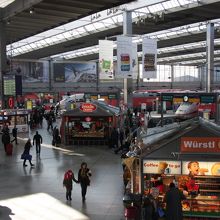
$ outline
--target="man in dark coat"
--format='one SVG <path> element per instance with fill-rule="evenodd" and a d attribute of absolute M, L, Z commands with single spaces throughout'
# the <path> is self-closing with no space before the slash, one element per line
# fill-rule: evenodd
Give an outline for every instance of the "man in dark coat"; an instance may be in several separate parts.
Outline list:
<path fill-rule="evenodd" d="M 17 139 L 17 130 L 18 130 L 16 126 L 16 124 L 12 130 L 12 134 L 14 138 L 12 141 L 12 142 L 15 141 L 16 145 L 18 144 Z"/>
<path fill-rule="evenodd" d="M 36 144 L 36 153 L 40 155 L 42 141 L 42 137 L 38 132 L 37 130 L 36 133 L 34 136 L 33 141 L 33 145 Z"/>
<path fill-rule="evenodd" d="M 174 183 L 170 183 L 169 189 L 166 194 L 164 200 L 166 203 L 166 220 L 183 220 L 182 207 L 181 201 L 186 199 L 186 198 L 181 191 L 177 188 L 176 188 Z"/>
<path fill-rule="evenodd" d="M 9 132 L 5 131 L 4 132 L 2 135 L 2 142 L 4 145 L 5 153 L 6 151 L 6 147 L 9 143 L 10 145 L 10 136 Z"/>

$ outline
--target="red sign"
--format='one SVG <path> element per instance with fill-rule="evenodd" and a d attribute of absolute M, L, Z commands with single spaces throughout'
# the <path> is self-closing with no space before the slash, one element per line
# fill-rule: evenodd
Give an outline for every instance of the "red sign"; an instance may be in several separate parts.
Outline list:
<path fill-rule="evenodd" d="M 220 138 L 216 137 L 182 137 L 181 140 L 181 152 L 190 152 L 194 153 L 207 152 L 220 152 Z"/>
<path fill-rule="evenodd" d="M 12 108 L 10 109 L 14 108 L 14 98 L 12 97 L 11 96 L 8 100 L 8 104 L 9 108 Z"/>
<path fill-rule="evenodd" d="M 83 103 L 82 105 L 81 103 L 80 109 L 81 111 L 89 113 L 90 112 L 92 112 L 96 110 L 97 108 L 97 106 L 93 104 L 89 103 Z"/>

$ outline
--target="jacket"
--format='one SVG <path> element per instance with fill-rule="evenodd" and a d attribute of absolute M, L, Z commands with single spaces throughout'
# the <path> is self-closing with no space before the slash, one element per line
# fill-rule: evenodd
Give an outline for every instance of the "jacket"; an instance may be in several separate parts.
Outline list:
<path fill-rule="evenodd" d="M 89 177 L 91 176 L 91 172 L 90 169 L 86 168 L 85 174 L 83 177 L 82 173 L 82 169 L 79 169 L 78 175 L 78 179 L 79 183 L 89 186 L 87 185 L 90 185 L 90 181 Z"/>

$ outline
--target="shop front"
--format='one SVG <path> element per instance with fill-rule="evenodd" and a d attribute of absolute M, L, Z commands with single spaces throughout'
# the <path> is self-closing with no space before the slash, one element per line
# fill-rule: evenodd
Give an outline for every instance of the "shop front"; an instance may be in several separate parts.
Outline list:
<path fill-rule="evenodd" d="M 17 130 L 17 132 L 27 132 L 29 131 L 28 120 L 28 110 L 18 109 L 10 109 L 6 110 L 1 110 L 0 113 L 0 129 L 1 131 L 5 123 L 8 127 L 10 131 L 10 133 L 16 124 Z"/>
<path fill-rule="evenodd" d="M 95 144 L 93 145 L 102 144 L 107 144 L 109 139 L 110 134 L 112 127 L 115 127 L 117 123 L 117 116 L 111 111 L 101 106 L 97 103 L 96 104 L 92 103 L 82 103 L 78 108 L 65 112 L 62 117 L 61 130 L 61 136 L 63 143 L 68 145 L 71 144 L 82 145 Z"/>
<path fill-rule="evenodd" d="M 194 218 L 213 218 L 220 219 L 220 148 L 220 141 L 219 134 L 198 125 L 199 126 L 186 130 L 167 141 L 167 140 L 160 142 L 160 148 L 156 142 L 154 148 L 157 144 L 157 149 L 148 154 L 134 159 L 140 161 L 140 168 L 133 167 L 133 171 L 139 169 L 141 173 L 141 178 L 132 180 L 135 181 L 141 181 L 134 184 L 134 188 L 137 184 L 141 187 L 141 193 L 144 197 L 150 194 L 157 198 L 159 204 L 165 209 L 164 197 L 169 187 L 169 184 L 172 182 L 182 191 L 186 198 L 182 203 L 183 212 L 185 217 Z M 131 190 L 135 192 L 135 188 Z"/>

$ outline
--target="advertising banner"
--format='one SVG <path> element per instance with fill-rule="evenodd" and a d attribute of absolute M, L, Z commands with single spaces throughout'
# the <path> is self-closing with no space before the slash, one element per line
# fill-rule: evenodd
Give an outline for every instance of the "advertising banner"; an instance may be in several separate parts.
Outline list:
<path fill-rule="evenodd" d="M 197 153 L 214 152 L 220 152 L 220 138 L 216 137 L 182 137 L 181 140 L 181 152 L 188 152 Z"/>
<path fill-rule="evenodd" d="M 137 47 L 137 43 L 132 43 L 132 77 L 133 79 L 137 79 L 138 75 L 138 62 Z"/>
<path fill-rule="evenodd" d="M 210 162 L 192 161 L 184 161 L 182 164 L 182 174 L 191 175 L 189 176 L 202 175 L 216 175 L 220 176 L 220 162 Z"/>
<path fill-rule="evenodd" d="M 165 161 L 157 160 L 143 160 L 143 173 L 162 174 L 181 174 L 181 162 L 179 161 L 169 161 L 163 160 Z"/>
<path fill-rule="evenodd" d="M 22 81 L 25 83 L 42 83 L 49 82 L 49 62 L 47 61 L 26 61 L 20 60 L 22 61 L 16 60 L 15 60 L 11 62 L 11 68 L 10 73 L 14 74 L 15 75 L 21 75 L 22 77 Z"/>
<path fill-rule="evenodd" d="M 70 82 L 77 82 L 90 83 L 94 82 L 95 83 L 97 81 L 96 64 L 95 62 L 69 62 L 71 63 L 65 62 L 55 62 L 54 64 L 53 62 L 54 77 L 54 81 L 57 82 L 65 82 L 69 83 Z"/>
<path fill-rule="evenodd" d="M 118 36 L 117 39 L 117 73 L 116 78 L 132 78 L 133 69 L 132 66 L 132 50 L 133 52 L 132 43 L 132 39 L 131 37 L 123 36 Z"/>
<path fill-rule="evenodd" d="M 102 79 L 114 79 L 113 70 L 113 41 L 105 40 L 99 40 L 99 78 Z"/>
<path fill-rule="evenodd" d="M 142 68 L 143 78 L 156 78 L 157 76 L 156 72 L 157 62 L 157 41 L 153 39 L 143 38 L 142 45 Z"/>

